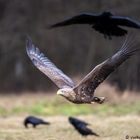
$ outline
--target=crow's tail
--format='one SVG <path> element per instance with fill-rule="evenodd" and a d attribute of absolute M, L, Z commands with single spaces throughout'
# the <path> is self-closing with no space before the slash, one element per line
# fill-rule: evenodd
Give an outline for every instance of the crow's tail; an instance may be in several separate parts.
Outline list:
<path fill-rule="evenodd" d="M 42 124 L 46 125 L 50 125 L 50 123 L 48 122 L 43 121 Z"/>

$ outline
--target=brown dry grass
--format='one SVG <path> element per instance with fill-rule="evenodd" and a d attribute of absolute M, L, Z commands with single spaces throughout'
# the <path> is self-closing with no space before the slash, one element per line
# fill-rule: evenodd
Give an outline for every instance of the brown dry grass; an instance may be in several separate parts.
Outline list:
<path fill-rule="evenodd" d="M 46 99 L 51 100 L 54 98 L 54 99 L 58 98 L 59 99 L 62 97 L 58 97 L 56 94 L 56 91 L 52 92 L 46 92 L 48 93 L 42 92 L 31 93 L 27 92 L 21 93 L 19 95 L 14 93 L 13 94 L 11 93 L 7 95 L 8 94 L 4 94 L 0 95 L 0 106 L 3 107 L 7 107 L 9 110 L 14 107 L 19 106 L 29 106 L 36 103 L 36 102 L 40 101 L 44 102 Z M 127 102 L 131 102 L 140 100 L 140 94 L 136 92 L 132 92 L 128 91 L 122 92 L 117 89 L 117 88 L 106 83 L 104 83 L 99 86 L 95 92 L 96 95 L 99 96 L 105 96 L 107 98 L 106 102 L 112 103 Z"/>
<path fill-rule="evenodd" d="M 54 92 L 46 92 L 48 93 L 42 92 L 31 93 L 27 92 L 21 93 L 19 94 L 11 93 L 7 95 L 8 94 L 1 94 L 0 97 L 0 106 L 7 106 L 9 109 L 15 106 L 20 105 L 27 106 L 35 103 L 39 101 L 45 101 L 46 99 L 51 100 L 53 98 L 60 98 L 60 97 L 56 95 L 56 91 L 52 91 Z M 126 90 L 125 92 L 121 92 L 115 87 L 105 83 L 99 86 L 95 92 L 96 96 L 103 96 L 107 97 L 107 102 L 117 102 L 126 101 L 130 102 L 135 100 L 139 100 L 140 98 L 140 94 L 136 92 L 131 92 Z"/>
<path fill-rule="evenodd" d="M 100 140 L 125 140 L 126 135 L 132 136 L 136 136 L 139 135 L 140 129 L 140 117 L 138 116 L 131 116 L 111 117 L 102 118 L 93 115 L 87 116 L 79 116 L 79 118 L 85 120 L 91 124 L 89 127 L 95 132 L 100 135 L 100 137 L 90 136 L 86 137 L 82 137 L 68 122 L 67 117 L 62 116 L 48 117 L 44 117 L 44 119 L 51 122 L 51 126 L 38 126 L 37 129 L 30 128 L 26 130 L 22 124 L 24 117 L 13 117 L 1 118 L 0 120 L 1 124 L 0 131 L 0 140 L 32 140 L 30 139 L 37 140 L 45 140 L 43 139 L 50 140 Z"/>
<path fill-rule="evenodd" d="M 87 114 L 83 115 L 78 115 L 78 116 L 69 110 L 75 108 L 84 109 L 76 105 L 72 105 L 63 98 L 57 96 L 52 93 L 48 94 L 44 93 L 33 94 L 27 93 L 19 95 L 12 94 L 8 95 L 4 95 L 4 94 L 0 96 L 0 107 L 5 109 L 10 112 L 14 108 L 20 107 L 20 113 L 16 112 L 14 114 L 10 113 L 5 115 L 1 114 L 0 121 L 0 140 L 32 140 L 30 139 L 37 140 L 45 140 L 43 139 L 50 140 L 89 140 L 125 140 L 126 135 L 133 136 L 139 136 L 140 129 L 139 104 L 135 105 L 132 109 L 136 110 L 136 113 L 129 112 L 119 115 L 106 113 L 110 107 L 114 108 L 117 106 L 122 107 L 120 106 L 124 104 L 128 104 L 126 109 L 123 106 L 123 110 L 128 110 L 127 109 L 133 106 L 135 102 L 139 102 L 140 97 L 138 94 L 127 91 L 123 92 L 119 92 L 116 88 L 105 84 L 102 84 L 96 91 L 96 95 L 101 96 L 105 96 L 109 99 L 105 104 L 101 105 L 96 105 L 92 107 L 89 104 L 85 109 L 92 108 Z M 62 108 L 66 107 L 65 109 L 72 113 L 70 114 L 76 116 L 81 119 L 85 120 L 91 124 L 89 127 L 95 132 L 101 136 L 99 137 L 91 136 L 83 137 L 76 132 L 72 126 L 68 123 L 67 116 L 62 115 L 60 111 L 57 115 L 53 114 L 53 116 L 48 115 L 41 116 L 44 119 L 51 122 L 51 126 L 40 126 L 35 129 L 31 128 L 26 130 L 22 124 L 24 119 L 28 115 L 32 115 L 31 112 L 26 112 L 28 111 L 21 108 L 30 108 L 31 106 L 35 106 L 39 103 L 47 105 L 42 107 L 53 109 L 58 108 L 62 106 Z M 99 115 L 99 112 L 103 112 L 107 115 Z M 94 112 L 93 110 L 99 107 L 104 107 L 98 109 Z M 119 112 L 121 108 L 117 108 L 116 112 Z M 50 104 L 55 107 L 51 108 Z M 35 115 L 40 116 L 40 114 Z"/>

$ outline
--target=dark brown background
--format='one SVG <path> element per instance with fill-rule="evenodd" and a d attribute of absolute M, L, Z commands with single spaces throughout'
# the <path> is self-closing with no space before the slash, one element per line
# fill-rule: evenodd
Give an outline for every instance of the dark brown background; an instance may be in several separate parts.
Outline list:
<path fill-rule="evenodd" d="M 140 21 L 140 0 L 113 0 L 109 1 L 105 0 L 40 0 L 0 0 L 0 91 L 10 92 L 14 91 L 33 90 L 46 90 L 56 88 L 54 84 L 38 70 L 33 66 L 26 53 L 25 48 L 25 41 L 26 35 L 30 35 L 33 40 L 46 55 L 59 67 L 67 74 L 73 77 L 82 77 L 86 74 L 95 66 L 110 56 L 118 49 L 119 49 L 125 37 L 114 38 L 111 40 L 105 40 L 103 35 L 93 30 L 87 25 L 78 25 L 61 28 L 52 30 L 48 30 L 47 27 L 49 25 L 62 20 L 66 18 L 82 12 L 101 12 L 105 10 L 109 10 L 117 15 L 127 16 L 131 17 Z M 134 57 L 121 66 L 118 70 L 111 75 L 108 81 L 116 85 L 121 89 L 125 89 L 127 88 L 136 90 L 140 89 L 140 56 L 136 56 L 138 57 Z M 130 31 L 135 31 L 139 38 L 140 30 L 128 29 Z"/>

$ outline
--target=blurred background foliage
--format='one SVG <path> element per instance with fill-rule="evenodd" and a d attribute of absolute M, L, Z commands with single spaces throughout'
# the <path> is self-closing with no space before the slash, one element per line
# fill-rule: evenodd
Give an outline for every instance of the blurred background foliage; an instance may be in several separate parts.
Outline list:
<path fill-rule="evenodd" d="M 125 37 L 114 38 L 111 40 L 105 40 L 103 35 L 91 29 L 91 27 L 87 25 L 78 25 L 66 27 L 50 30 L 47 29 L 48 25 L 55 23 L 64 19 L 82 12 L 101 12 L 107 10 L 112 12 L 117 15 L 128 16 L 139 21 L 140 22 L 140 0 L 113 0 L 109 1 L 105 0 L 69 0 L 71 1 L 63 0 L 0 0 L 0 67 L 0 92 L 23 91 L 27 90 L 38 91 L 44 91 L 56 88 L 54 84 L 36 68 L 32 64 L 27 55 L 25 49 L 25 45 L 26 35 L 30 35 L 34 43 L 39 46 L 40 50 L 45 53 L 48 58 L 49 58 L 60 68 L 67 74 L 75 79 L 77 78 L 80 79 L 86 74 L 94 67 L 98 64 L 103 61 L 114 53 L 118 49 L 119 49 L 123 42 Z M 116 85 L 119 89 L 124 90 L 124 89 L 139 90 L 140 88 L 140 56 L 136 56 L 126 62 L 107 79 L 111 84 Z M 140 33 L 134 29 L 127 29 L 130 31 L 134 31 L 139 37 Z"/>

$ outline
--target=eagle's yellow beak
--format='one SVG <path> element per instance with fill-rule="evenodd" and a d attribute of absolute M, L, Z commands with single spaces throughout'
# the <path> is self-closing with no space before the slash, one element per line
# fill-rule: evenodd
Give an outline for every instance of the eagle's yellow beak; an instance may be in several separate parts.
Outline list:
<path fill-rule="evenodd" d="M 60 90 L 58 90 L 57 93 L 57 95 L 63 95 L 63 92 Z"/>

